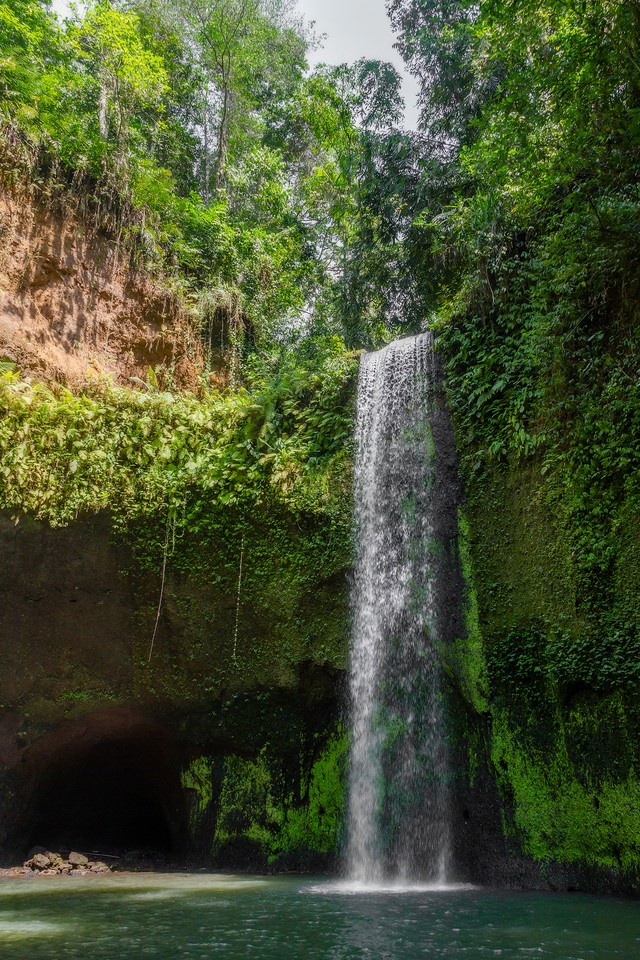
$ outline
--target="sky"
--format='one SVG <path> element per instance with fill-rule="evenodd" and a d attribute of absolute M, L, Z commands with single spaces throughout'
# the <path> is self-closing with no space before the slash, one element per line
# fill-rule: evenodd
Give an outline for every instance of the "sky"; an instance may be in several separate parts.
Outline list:
<path fill-rule="evenodd" d="M 415 128 L 417 121 L 417 112 L 415 105 L 418 90 L 416 81 L 406 73 L 402 59 L 393 46 L 395 39 L 385 9 L 385 0 L 298 0 L 298 8 L 305 17 L 316 22 L 316 33 L 327 34 L 322 49 L 315 51 L 312 57 L 312 63 L 322 62 L 333 64 L 353 62 L 361 58 L 391 61 L 405 78 L 403 90 L 406 103 L 406 126 Z"/>

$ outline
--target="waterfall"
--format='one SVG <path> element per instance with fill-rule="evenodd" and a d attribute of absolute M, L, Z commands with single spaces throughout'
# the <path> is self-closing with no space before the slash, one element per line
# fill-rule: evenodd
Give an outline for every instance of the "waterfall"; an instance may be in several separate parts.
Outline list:
<path fill-rule="evenodd" d="M 448 856 L 447 764 L 437 651 L 436 578 L 438 543 L 434 540 L 433 493 L 435 478 L 435 451 L 430 422 L 434 401 L 434 356 L 432 335 L 425 334 L 396 342 L 362 358 L 358 389 L 355 478 L 355 522 L 358 554 L 352 591 L 353 627 L 350 675 L 352 740 L 349 772 L 348 869 L 350 880 L 365 884 L 427 882 L 442 883 L 446 880 Z"/>

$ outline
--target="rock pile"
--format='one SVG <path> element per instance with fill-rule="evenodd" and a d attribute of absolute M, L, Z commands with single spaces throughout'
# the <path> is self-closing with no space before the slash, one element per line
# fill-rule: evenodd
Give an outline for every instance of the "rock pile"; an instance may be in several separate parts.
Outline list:
<path fill-rule="evenodd" d="M 110 872 L 111 868 L 106 863 L 97 860 L 93 861 L 83 854 L 71 851 L 66 857 L 59 853 L 48 851 L 43 848 L 36 848 L 30 852 L 30 857 L 24 863 L 24 867 L 39 875 L 46 876 L 65 875 L 80 876 Z"/>

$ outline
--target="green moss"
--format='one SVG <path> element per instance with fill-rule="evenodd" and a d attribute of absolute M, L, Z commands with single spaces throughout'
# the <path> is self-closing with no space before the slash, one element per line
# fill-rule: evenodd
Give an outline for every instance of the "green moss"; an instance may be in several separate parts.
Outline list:
<path fill-rule="evenodd" d="M 114 699 L 113 692 L 103 688 L 101 689 L 94 687 L 95 688 L 72 689 L 62 692 L 57 698 L 61 703 L 76 704 L 98 704 L 110 701 Z"/>
<path fill-rule="evenodd" d="M 225 757 L 222 784 L 219 799 L 215 838 L 218 847 L 243 836 L 255 840 L 271 834 L 272 829 L 277 828 L 277 812 L 272 799 L 272 791 L 274 787 L 274 772 L 270 767 L 269 759 L 264 749 L 256 760 L 233 755 Z"/>
<path fill-rule="evenodd" d="M 213 766 L 211 759 L 203 756 L 193 760 L 187 769 L 183 770 L 181 777 L 181 784 L 183 788 L 192 791 L 197 800 L 192 809 L 192 826 L 196 826 L 209 810 L 213 797 L 213 786 L 212 782 Z"/>
<path fill-rule="evenodd" d="M 616 531 L 619 549 L 614 571 L 614 593 L 620 613 L 628 620 L 640 622 L 640 502 L 631 498 L 621 511 Z"/>
<path fill-rule="evenodd" d="M 468 536 L 461 539 L 467 543 L 477 594 L 478 612 L 486 643 L 490 643 L 492 637 L 514 625 L 542 619 L 573 632 L 581 626 L 576 614 L 576 586 L 571 545 L 556 524 L 548 503 L 549 487 L 538 466 L 532 464 L 511 469 L 490 469 L 466 477 Z"/>
<path fill-rule="evenodd" d="M 468 780 L 470 785 L 473 786 L 475 782 L 484 756 L 485 748 L 479 729 L 477 727 L 466 730 L 466 735 L 468 766 Z"/>
<path fill-rule="evenodd" d="M 194 675 L 200 675 L 200 687 L 211 694 L 261 688 L 295 688 L 299 682 L 301 665 L 345 669 L 349 620 L 346 573 L 351 561 L 351 529 L 320 517 L 295 516 L 276 501 L 266 499 L 258 510 L 201 505 L 187 516 L 187 529 L 179 536 L 167 560 L 160 628 L 149 669 L 148 655 L 157 612 L 163 558 L 158 525 L 150 521 L 139 522 L 122 535 L 134 548 L 134 559 L 128 575 L 133 582 L 156 585 L 138 605 L 140 643 L 136 663 L 136 682 L 140 695 L 148 695 L 152 688 L 158 696 L 189 700 Z"/>
<path fill-rule="evenodd" d="M 474 714 L 462 719 L 471 781 L 488 743 L 491 768 L 501 794 L 505 830 L 515 845 L 540 862 L 572 863 L 634 872 L 640 865 L 640 823 L 638 817 L 640 719 L 634 696 L 640 676 L 640 650 L 637 631 L 638 598 L 635 563 L 638 542 L 632 519 L 637 514 L 630 504 L 618 532 L 620 553 L 615 591 L 586 604 L 581 599 L 582 574 L 566 519 L 550 508 L 557 496 L 556 483 L 543 474 L 540 463 L 531 463 L 466 471 L 467 509 L 459 524 L 459 548 L 466 586 L 466 637 L 445 654 L 453 677 Z"/>
<path fill-rule="evenodd" d="M 343 731 L 339 731 L 331 739 L 312 767 L 306 796 L 301 796 L 301 805 L 290 806 L 286 816 L 283 832 L 283 847 L 285 851 L 298 851 L 309 849 L 317 853 L 332 854 L 336 852 L 341 835 L 346 805 L 346 774 L 348 739 Z"/>
<path fill-rule="evenodd" d="M 338 730 L 329 739 L 306 773 L 302 771 L 297 792 L 291 792 L 290 784 L 280 763 L 265 747 L 254 760 L 232 755 L 225 758 L 215 834 L 215 848 L 220 854 L 227 846 L 247 842 L 254 846 L 258 857 L 271 864 L 288 861 L 301 862 L 318 855 L 335 856 L 342 830 L 345 800 L 347 738 L 342 730 Z"/>
<path fill-rule="evenodd" d="M 488 679 L 483 640 L 480 622 L 471 551 L 469 523 L 463 512 L 458 510 L 458 547 L 465 587 L 464 600 L 465 636 L 457 639 L 442 650 L 442 657 L 446 667 L 456 679 L 464 697 L 480 715 L 488 710 Z"/>
<path fill-rule="evenodd" d="M 492 761 L 498 773 L 498 781 L 512 805 L 511 831 L 520 839 L 526 852 L 539 861 L 583 862 L 591 865 L 629 870 L 640 867 L 640 782 L 633 766 L 618 781 L 609 776 L 597 781 L 581 774 L 570 757 L 564 730 L 561 725 L 552 751 L 537 750 L 528 743 L 527 731 L 511 725 L 506 710 L 494 714 L 492 729 L 493 738 Z"/>

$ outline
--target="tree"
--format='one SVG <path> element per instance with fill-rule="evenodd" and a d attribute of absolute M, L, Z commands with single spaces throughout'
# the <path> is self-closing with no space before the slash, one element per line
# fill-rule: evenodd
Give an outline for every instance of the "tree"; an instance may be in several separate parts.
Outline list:
<path fill-rule="evenodd" d="M 288 19 L 289 4 L 284 0 L 182 0 L 175 8 L 188 30 L 203 67 L 217 95 L 217 133 L 213 161 L 215 187 L 220 190 L 225 184 L 231 141 L 235 139 L 239 148 L 256 122 L 255 112 L 272 96 L 281 95 L 282 88 L 298 81 L 305 66 L 306 41 L 296 20 Z M 208 105 L 205 97 L 204 134 L 208 140 Z M 208 195 L 208 172 L 205 173 L 204 193 Z"/>
<path fill-rule="evenodd" d="M 58 64 L 64 57 L 64 46 L 54 19 L 46 6 L 31 0 L 0 0 L 0 114 L 9 119 L 19 119 L 33 130 L 38 101 L 41 93 L 41 79 L 44 72 Z"/>
<path fill-rule="evenodd" d="M 126 161 L 126 152 L 131 132 L 131 122 L 135 112 L 160 103 L 167 89 L 167 74 L 163 59 L 145 46 L 140 36 L 139 21 L 136 14 L 115 9 L 107 0 L 100 0 L 89 9 L 76 34 L 78 42 L 86 57 L 93 62 L 98 89 L 97 111 L 100 136 L 105 141 L 115 143 L 116 169 L 122 170 Z"/>
<path fill-rule="evenodd" d="M 492 79 L 480 84 L 474 68 L 474 27 L 481 4 L 466 0 L 387 0 L 387 9 L 392 24 L 399 37 L 397 46 L 409 69 L 422 85 L 419 100 L 421 111 L 421 128 L 428 134 L 430 153 L 446 158 L 454 156 L 462 144 L 467 143 L 472 132 L 470 125 L 477 116 L 492 87 Z"/>

